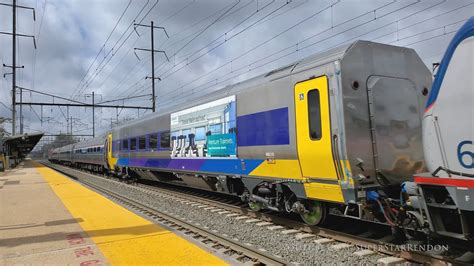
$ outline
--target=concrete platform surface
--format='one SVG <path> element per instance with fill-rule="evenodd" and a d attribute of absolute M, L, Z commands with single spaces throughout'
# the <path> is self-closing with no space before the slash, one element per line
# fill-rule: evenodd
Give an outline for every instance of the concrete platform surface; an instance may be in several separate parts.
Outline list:
<path fill-rule="evenodd" d="M 201 264 L 209 265 L 226 264 L 222 260 L 170 231 L 149 221 L 58 173 L 33 161 L 26 161 L 18 167 L 0 175 L 0 265 L 27 264 L 64 264 L 81 265 L 134 264 Z"/>

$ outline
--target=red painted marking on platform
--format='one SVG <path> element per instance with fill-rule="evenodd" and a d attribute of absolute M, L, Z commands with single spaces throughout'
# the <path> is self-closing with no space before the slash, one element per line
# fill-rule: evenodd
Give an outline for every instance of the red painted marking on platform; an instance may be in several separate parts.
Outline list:
<path fill-rule="evenodd" d="M 85 241 L 83 237 L 78 233 L 76 233 L 72 234 L 66 235 L 66 237 L 70 245 L 74 245 L 81 244 L 85 243 Z"/>
<path fill-rule="evenodd" d="M 85 261 L 81 263 L 80 262 L 80 266 L 100 266 L 101 264 L 102 263 L 98 260 L 88 260 L 90 261 Z"/>
<path fill-rule="evenodd" d="M 461 179 L 447 178 L 442 178 L 422 177 L 415 177 L 415 182 L 419 184 L 438 185 L 452 186 L 459 187 L 465 187 L 474 188 L 474 180 Z"/>
<path fill-rule="evenodd" d="M 91 247 L 84 247 L 86 248 L 82 248 L 74 250 L 74 252 L 77 258 L 85 256 L 94 255 L 94 252 Z"/>

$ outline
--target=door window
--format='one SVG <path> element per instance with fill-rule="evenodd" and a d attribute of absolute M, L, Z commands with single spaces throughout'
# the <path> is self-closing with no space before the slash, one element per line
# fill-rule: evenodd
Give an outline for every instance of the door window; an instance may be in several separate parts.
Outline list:
<path fill-rule="evenodd" d="M 322 136 L 321 123 L 320 97 L 318 89 L 313 89 L 309 91 L 308 90 L 308 95 L 307 99 L 308 103 L 308 108 L 309 134 L 311 139 L 314 140 L 320 140 Z"/>

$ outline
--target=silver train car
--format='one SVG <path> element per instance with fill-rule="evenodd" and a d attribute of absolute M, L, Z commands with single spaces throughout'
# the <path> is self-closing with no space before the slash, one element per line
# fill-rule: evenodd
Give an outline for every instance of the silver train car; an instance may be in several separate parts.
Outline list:
<path fill-rule="evenodd" d="M 432 80 L 431 73 L 413 49 L 365 41 L 357 41 L 349 45 L 337 48 L 302 60 L 241 83 L 229 86 L 175 108 L 155 113 L 114 129 L 105 136 L 103 155 L 105 162 L 104 169 L 119 175 L 164 181 L 178 180 L 190 186 L 241 196 L 255 211 L 263 208 L 299 213 L 304 221 L 310 224 L 317 224 L 323 221 L 329 206 L 337 206 L 346 215 L 374 221 L 368 202 L 375 193 L 397 198 L 401 183 L 412 179 L 413 174 L 425 171 L 421 125 L 423 110 Z"/>
<path fill-rule="evenodd" d="M 411 49 L 363 41 L 359 41 L 347 46 L 337 48 L 275 70 L 247 81 L 227 87 L 182 106 L 155 114 L 112 130 L 109 140 L 112 151 L 108 158 L 110 168 L 122 173 L 133 171 L 141 178 L 160 180 L 165 172 L 191 186 L 240 195 L 257 208 L 265 207 L 280 210 L 286 206 L 306 212 L 315 206 L 276 197 L 277 191 L 288 193 L 287 198 L 311 199 L 315 202 L 327 202 L 347 204 L 366 200 L 366 191 L 381 187 L 388 191 L 393 185 L 398 190 L 400 183 L 411 179 L 413 174 L 425 171 L 421 131 L 421 117 L 432 79 L 429 71 L 415 52 Z"/>
<path fill-rule="evenodd" d="M 55 162 L 62 163 L 68 165 L 74 166 L 78 168 L 85 169 L 102 172 L 107 169 L 106 160 L 104 150 L 105 140 L 105 136 L 101 136 L 95 138 L 74 144 L 70 144 L 59 148 L 53 149 L 49 152 L 49 160 Z"/>

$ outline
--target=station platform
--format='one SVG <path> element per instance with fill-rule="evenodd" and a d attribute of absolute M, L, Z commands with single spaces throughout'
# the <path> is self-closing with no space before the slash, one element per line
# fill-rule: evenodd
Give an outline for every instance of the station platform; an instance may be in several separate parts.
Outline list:
<path fill-rule="evenodd" d="M 36 162 L 27 160 L 14 169 L 0 173 L 0 265 L 27 264 L 68 264 L 85 266 L 92 265 L 125 264 L 166 264 L 225 265 L 225 261 L 170 231 L 134 213 L 93 191 L 51 169 L 47 168 Z"/>

